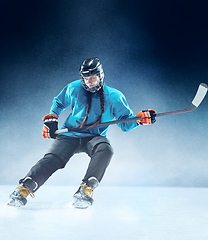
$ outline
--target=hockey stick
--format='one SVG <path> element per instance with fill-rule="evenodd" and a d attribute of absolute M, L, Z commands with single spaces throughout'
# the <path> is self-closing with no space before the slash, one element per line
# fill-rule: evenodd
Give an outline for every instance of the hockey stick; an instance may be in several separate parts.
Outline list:
<path fill-rule="evenodd" d="M 200 104 L 206 95 L 208 88 L 208 87 L 205 83 L 201 83 L 198 88 L 197 92 L 194 98 L 189 106 L 181 110 L 172 111 L 168 112 L 160 113 L 156 114 L 156 117 L 178 114 L 183 113 L 190 112 L 196 109 Z M 97 127 L 122 123 L 134 121 L 141 119 L 141 117 L 132 117 L 134 118 L 130 118 L 124 119 L 116 120 L 100 123 Z M 74 127 L 74 128 L 67 129 L 69 128 L 57 130 L 55 133 L 57 134 L 72 131 L 76 131 L 85 130 L 90 127 L 89 126 L 85 126 L 81 128 Z"/>

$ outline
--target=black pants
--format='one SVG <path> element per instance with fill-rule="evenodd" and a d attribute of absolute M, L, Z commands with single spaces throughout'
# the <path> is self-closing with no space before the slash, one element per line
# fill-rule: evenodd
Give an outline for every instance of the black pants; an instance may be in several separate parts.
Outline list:
<path fill-rule="evenodd" d="M 31 169 L 25 177 L 30 177 L 38 184 L 38 188 L 36 190 L 56 171 L 59 169 L 64 168 L 66 164 L 72 156 L 76 153 L 85 152 L 91 158 L 85 175 L 83 179 L 84 182 L 87 182 L 88 179 L 93 176 L 97 178 L 100 183 L 102 179 L 106 169 L 110 162 L 111 158 L 113 154 L 113 150 L 107 138 L 101 136 L 81 138 L 76 138 L 68 137 L 63 135 L 59 135 L 57 139 L 54 140 L 51 146 L 48 151 L 41 160 L 38 161 Z M 22 179 L 19 181 L 21 182 L 24 180 Z"/>

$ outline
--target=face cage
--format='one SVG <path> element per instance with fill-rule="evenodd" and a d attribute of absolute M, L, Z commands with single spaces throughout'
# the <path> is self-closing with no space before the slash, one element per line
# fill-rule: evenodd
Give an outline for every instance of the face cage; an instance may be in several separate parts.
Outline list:
<path fill-rule="evenodd" d="M 80 75 L 81 79 L 81 83 L 85 90 L 90 91 L 88 92 L 94 93 L 99 91 L 103 85 L 103 83 L 104 73 L 103 72 L 99 73 L 94 73 L 97 74 L 100 80 L 99 84 L 96 86 L 92 88 L 90 88 L 85 84 L 84 77 L 82 74 Z"/>
<path fill-rule="evenodd" d="M 103 81 L 99 76 L 100 80 L 100 81 L 98 85 L 92 88 L 89 88 L 85 83 L 84 79 L 82 77 L 81 82 L 81 83 L 85 90 L 90 91 L 88 92 L 94 93 L 99 91 L 103 85 Z"/>

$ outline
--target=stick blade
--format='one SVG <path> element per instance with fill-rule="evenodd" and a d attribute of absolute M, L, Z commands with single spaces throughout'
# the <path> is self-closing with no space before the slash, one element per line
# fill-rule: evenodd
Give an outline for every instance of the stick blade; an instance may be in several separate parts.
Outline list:
<path fill-rule="evenodd" d="M 201 83 L 199 86 L 199 87 L 195 96 L 192 102 L 192 104 L 196 107 L 198 107 L 206 95 L 208 88 L 208 87 L 205 83 Z"/>

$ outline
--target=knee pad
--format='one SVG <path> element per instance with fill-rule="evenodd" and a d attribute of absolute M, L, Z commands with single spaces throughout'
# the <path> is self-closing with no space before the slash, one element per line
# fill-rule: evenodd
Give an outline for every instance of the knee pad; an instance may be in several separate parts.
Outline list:
<path fill-rule="evenodd" d="M 106 155 L 111 158 L 113 155 L 114 154 L 112 146 L 108 143 L 106 143 L 100 142 L 102 143 L 98 143 L 93 149 L 92 154 L 93 154 L 97 151 L 103 151 L 105 154 Z"/>
<path fill-rule="evenodd" d="M 94 154 L 94 153 L 98 147 L 102 150 L 106 149 L 106 152 L 109 152 L 110 155 L 113 155 L 113 149 L 111 145 L 109 140 L 105 137 L 101 136 L 97 136 L 95 137 L 89 141 L 87 145 L 88 151 L 90 154 L 90 155 Z"/>

